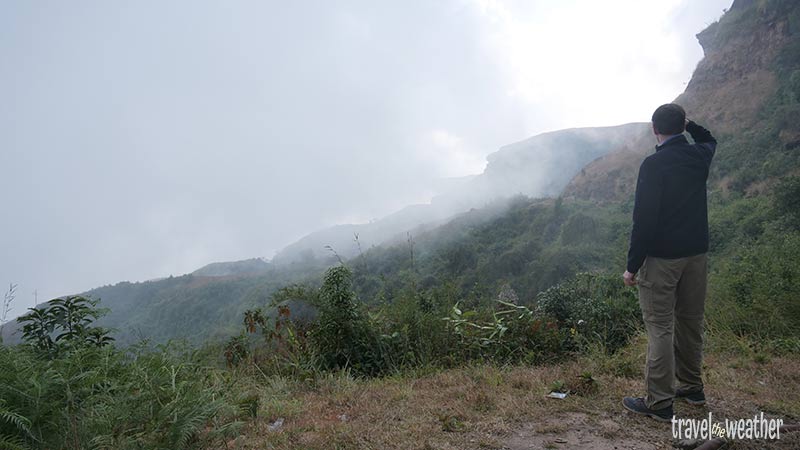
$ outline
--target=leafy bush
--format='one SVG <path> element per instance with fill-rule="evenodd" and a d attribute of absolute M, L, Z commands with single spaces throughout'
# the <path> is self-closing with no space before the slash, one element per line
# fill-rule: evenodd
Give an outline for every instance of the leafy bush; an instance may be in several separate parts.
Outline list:
<path fill-rule="evenodd" d="M 225 357 L 230 365 L 236 365 L 252 354 L 249 360 L 261 371 L 267 369 L 268 373 L 290 375 L 308 374 L 312 371 L 347 369 L 358 375 L 378 375 L 388 370 L 388 364 L 376 319 L 368 314 L 364 306 L 356 300 L 352 284 L 352 273 L 348 267 L 341 265 L 327 269 L 321 288 L 316 289 L 301 285 L 292 285 L 278 291 L 273 297 L 271 305 L 278 313 L 273 318 L 258 309 L 246 311 L 244 315 L 245 332 L 252 334 L 259 330 L 264 339 L 263 342 L 248 343 L 244 336 L 231 338 L 225 348 Z M 306 303 L 314 308 L 313 319 L 292 320 L 290 304 Z"/>
<path fill-rule="evenodd" d="M 18 321 L 23 324 L 22 331 L 23 340 L 38 351 L 54 355 L 61 351 L 88 345 L 100 347 L 112 343 L 114 339 L 109 336 L 110 330 L 90 325 L 96 320 L 106 314 L 107 310 L 97 308 L 99 300 L 78 296 L 69 296 L 64 298 L 53 299 L 40 308 L 29 308 L 30 312 L 20 317 Z"/>
<path fill-rule="evenodd" d="M 544 317 L 540 317 L 527 307 L 498 300 L 499 309 L 487 315 L 474 310 L 461 312 L 457 304 L 453 306 L 450 316 L 445 318 L 449 329 L 457 338 L 452 354 L 459 356 L 461 362 L 473 360 L 486 360 L 506 363 L 523 362 L 530 364 L 540 363 L 565 357 L 565 343 L 570 338 L 565 329 L 560 329 L 554 320 Z"/>
<path fill-rule="evenodd" d="M 343 264 L 328 270 L 319 289 L 296 285 L 283 289 L 272 299 L 279 312 L 273 319 L 258 310 L 248 311 L 244 317 L 245 330 L 253 335 L 259 328 L 266 340 L 251 347 L 239 337 L 231 338 L 224 353 L 230 363 L 247 360 L 265 374 L 298 375 L 297 367 L 303 367 L 305 376 L 332 370 L 346 370 L 355 375 L 374 376 L 411 368 L 429 366 L 447 367 L 476 361 L 540 363 L 561 358 L 575 351 L 580 351 L 592 344 L 601 346 L 610 353 L 625 344 L 641 319 L 634 291 L 625 288 L 617 277 L 582 274 L 539 294 L 535 311 L 519 304 L 517 296 L 509 284 L 504 283 L 496 300 L 487 304 L 485 292 L 475 294 L 480 300 L 459 297 L 457 287 L 445 285 L 428 290 L 419 288 L 413 281 L 394 297 L 394 301 L 370 305 L 358 301 L 353 290 L 350 270 Z M 287 300 L 302 300 L 314 305 L 317 310 L 316 318 L 302 327 L 290 318 Z M 473 305 L 464 310 L 464 304 Z"/>
<path fill-rule="evenodd" d="M 441 287 L 430 291 L 418 289 L 411 285 L 400 291 L 392 303 L 383 303 L 375 312 L 375 323 L 378 327 L 388 364 L 394 370 L 413 367 L 452 364 L 453 358 L 450 351 L 453 345 L 453 337 L 442 323 L 442 318 L 454 301 L 453 285 Z"/>
<path fill-rule="evenodd" d="M 386 370 L 386 363 L 375 327 L 371 319 L 356 300 L 352 285 L 352 272 L 344 264 L 331 268 L 326 272 L 323 284 L 319 291 L 317 306 L 319 311 L 319 316 L 308 334 L 321 367 L 325 369 L 352 369 L 356 374 L 375 375 Z"/>
<path fill-rule="evenodd" d="M 571 279 L 548 289 L 537 296 L 537 312 L 542 316 L 555 318 L 559 327 L 569 328 L 576 337 L 576 345 L 581 348 L 590 343 L 602 343 L 608 351 L 613 352 L 625 345 L 641 323 L 641 315 L 635 291 L 626 287 L 618 277 L 582 273 Z"/>
<path fill-rule="evenodd" d="M 729 330 L 738 336 L 748 336 L 759 341 L 782 339 L 800 336 L 800 287 L 800 269 L 795 260 L 800 251 L 800 233 L 783 231 L 773 225 L 759 239 L 739 249 L 734 256 L 721 262 L 719 273 L 714 276 L 714 282 L 709 301 L 708 319 L 713 327 Z"/>

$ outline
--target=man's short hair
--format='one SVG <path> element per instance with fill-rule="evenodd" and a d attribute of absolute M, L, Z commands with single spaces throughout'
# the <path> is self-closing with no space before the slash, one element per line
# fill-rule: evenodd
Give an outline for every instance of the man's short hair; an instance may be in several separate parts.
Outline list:
<path fill-rule="evenodd" d="M 682 133 L 685 128 L 685 123 L 686 115 L 684 109 L 679 105 L 672 103 L 665 104 L 657 108 L 653 114 L 652 119 L 653 125 L 657 133 L 664 135 L 676 135 Z"/>

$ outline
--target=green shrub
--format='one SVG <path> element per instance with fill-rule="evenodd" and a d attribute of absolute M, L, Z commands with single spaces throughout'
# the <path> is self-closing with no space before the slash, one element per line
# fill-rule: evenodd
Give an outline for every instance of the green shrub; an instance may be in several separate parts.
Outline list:
<path fill-rule="evenodd" d="M 543 316 L 554 318 L 559 326 L 570 330 L 575 337 L 574 342 L 578 348 L 584 348 L 587 344 L 601 343 L 609 352 L 613 352 L 627 343 L 631 335 L 641 326 L 641 315 L 635 291 L 625 287 L 620 277 L 582 273 L 571 279 L 545 290 L 537 296 L 537 313 Z"/>
<path fill-rule="evenodd" d="M 456 356 L 461 363 L 473 360 L 506 363 L 523 362 L 527 364 L 536 364 L 565 357 L 565 343 L 569 338 L 568 331 L 559 328 L 554 320 L 544 317 L 540 317 L 527 307 L 498 300 L 498 309 L 491 311 L 461 310 L 458 303 L 452 307 L 449 316 L 445 318 L 449 331 L 456 337 L 451 353 Z"/>
<path fill-rule="evenodd" d="M 384 305 L 377 312 L 379 330 L 385 346 L 387 357 L 393 370 L 423 366 L 449 364 L 445 361 L 451 357 L 450 353 L 453 343 L 452 338 L 443 324 L 441 318 L 446 312 L 448 303 L 452 306 L 452 297 L 446 287 L 428 291 L 417 289 L 412 285 L 398 294 L 392 302 Z"/>
<path fill-rule="evenodd" d="M 611 354 L 625 344 L 640 322 L 640 314 L 634 291 L 625 288 L 618 277 L 589 274 L 581 274 L 547 290 L 537 297 L 537 308 L 533 310 L 518 303 L 518 297 L 509 284 L 503 284 L 496 299 L 489 304 L 489 293 L 478 287 L 471 296 L 460 297 L 455 285 L 447 284 L 426 290 L 418 287 L 413 280 L 398 292 L 371 306 L 358 301 L 353 290 L 350 270 L 342 265 L 328 270 L 319 289 L 295 285 L 280 291 L 272 301 L 282 311 L 274 318 L 269 318 L 258 310 L 247 311 L 244 318 L 245 330 L 253 334 L 258 327 L 267 339 L 251 348 L 241 337 L 232 337 L 225 349 L 226 359 L 230 362 L 249 360 L 267 375 L 297 375 L 296 366 L 310 367 L 315 372 L 346 370 L 356 376 L 373 376 L 428 366 L 447 367 L 475 361 L 539 363 L 559 359 L 575 351 L 582 351 L 592 345 L 599 345 Z M 316 318 L 299 331 L 283 301 L 301 299 L 316 306 Z M 305 375 L 317 376 L 306 370 Z"/>
<path fill-rule="evenodd" d="M 712 327 L 726 329 L 738 336 L 746 336 L 762 341 L 800 336 L 800 267 L 797 263 L 797 256 L 800 252 L 800 233 L 783 231 L 771 226 L 759 239 L 740 248 L 732 257 L 721 262 L 719 272 L 714 275 L 707 316 Z"/>
<path fill-rule="evenodd" d="M 78 296 L 70 296 L 51 300 L 40 308 L 30 308 L 30 312 L 22 316 L 18 320 L 22 325 L 22 336 L 24 341 L 38 351 L 47 353 L 53 356 L 63 351 L 86 346 L 95 346 L 100 347 L 113 343 L 113 338 L 109 336 L 110 330 L 101 327 L 91 326 L 94 321 L 106 314 L 107 310 L 101 309 L 97 307 L 99 300 Z"/>
<path fill-rule="evenodd" d="M 319 315 L 313 327 L 308 331 L 311 342 L 323 369 L 352 369 L 356 374 L 373 375 L 379 374 L 387 370 L 386 363 L 373 320 L 356 300 L 352 285 L 352 272 L 344 264 L 330 269 L 325 274 L 323 284 L 319 292 Z"/>

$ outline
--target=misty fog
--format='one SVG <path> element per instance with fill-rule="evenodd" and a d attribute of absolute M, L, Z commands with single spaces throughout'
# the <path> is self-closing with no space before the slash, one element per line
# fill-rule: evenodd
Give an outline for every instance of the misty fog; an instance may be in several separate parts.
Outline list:
<path fill-rule="evenodd" d="M 637 2 L 456 0 L 393 2 L 132 1 L 18 1 L 0 3 L 0 205 L 3 211 L 0 238 L 0 287 L 19 284 L 14 315 L 39 301 L 123 280 L 141 280 L 190 272 L 210 262 L 274 256 L 281 249 L 309 233 L 337 224 L 365 223 L 446 193 L 442 180 L 482 173 L 488 156 L 504 146 L 553 129 L 646 122 L 653 108 L 678 96 L 703 52 L 692 35 L 718 18 L 731 0 Z M 542 193 L 549 184 L 536 177 Z"/>

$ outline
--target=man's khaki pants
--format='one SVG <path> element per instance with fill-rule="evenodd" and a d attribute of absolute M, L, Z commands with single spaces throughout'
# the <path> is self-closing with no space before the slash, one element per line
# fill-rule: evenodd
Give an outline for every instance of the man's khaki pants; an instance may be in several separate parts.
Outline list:
<path fill-rule="evenodd" d="M 703 333 L 703 320 L 707 278 L 707 254 L 675 259 L 647 257 L 638 274 L 639 300 L 648 337 L 647 359 L 645 372 L 647 394 L 644 401 L 649 409 L 660 409 L 671 406 L 675 392 L 677 378 L 678 388 L 693 391 L 703 389 L 701 376 Z"/>

